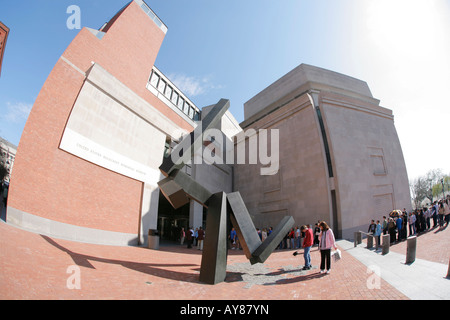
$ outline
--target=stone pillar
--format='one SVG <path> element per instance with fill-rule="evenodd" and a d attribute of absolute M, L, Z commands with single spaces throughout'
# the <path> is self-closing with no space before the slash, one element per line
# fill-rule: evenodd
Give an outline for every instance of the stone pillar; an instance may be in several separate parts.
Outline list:
<path fill-rule="evenodd" d="M 374 237 L 370 234 L 368 234 L 367 237 L 367 249 L 369 249 L 373 248 L 373 243 Z"/>
<path fill-rule="evenodd" d="M 412 263 L 415 261 L 416 255 L 416 250 L 417 238 L 416 236 L 412 236 L 412 237 L 407 238 L 407 245 L 406 262 L 404 263 L 408 264 Z"/>
<path fill-rule="evenodd" d="M 362 243 L 362 234 L 359 230 L 358 232 L 354 232 L 354 247 L 358 246 L 357 245 Z"/>
<path fill-rule="evenodd" d="M 390 245 L 390 235 L 388 234 L 384 235 L 382 235 L 382 255 L 388 254 L 389 253 Z"/>
<path fill-rule="evenodd" d="M 148 243 L 148 230 L 153 229 L 157 229 L 158 217 L 159 193 L 158 187 L 147 183 L 144 183 L 142 199 L 141 208 L 141 218 L 140 229 L 139 244 L 143 244 Z"/>

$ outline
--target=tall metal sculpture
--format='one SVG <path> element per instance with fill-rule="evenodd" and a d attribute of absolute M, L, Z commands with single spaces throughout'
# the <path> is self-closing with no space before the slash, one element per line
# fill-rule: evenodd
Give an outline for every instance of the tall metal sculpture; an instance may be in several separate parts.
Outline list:
<path fill-rule="evenodd" d="M 285 216 L 265 241 L 261 241 L 242 198 L 239 192 L 228 193 L 220 192 L 213 194 L 181 170 L 185 164 L 186 160 L 192 159 L 196 149 L 202 146 L 204 132 L 216 126 L 229 107 L 229 100 L 221 99 L 211 110 L 202 121 L 200 125 L 190 135 L 190 145 L 183 145 L 183 141 L 173 149 L 172 153 L 181 156 L 174 164 L 172 157 L 165 158 L 159 169 L 166 177 L 158 183 L 161 191 L 175 209 L 187 204 L 191 199 L 198 202 L 207 208 L 206 229 L 209 235 L 205 238 L 203 250 L 199 281 L 210 284 L 216 284 L 224 281 L 226 276 L 227 252 L 227 223 L 229 218 L 235 228 L 244 252 L 251 264 L 262 263 L 267 259 L 295 222 L 291 216 Z"/>

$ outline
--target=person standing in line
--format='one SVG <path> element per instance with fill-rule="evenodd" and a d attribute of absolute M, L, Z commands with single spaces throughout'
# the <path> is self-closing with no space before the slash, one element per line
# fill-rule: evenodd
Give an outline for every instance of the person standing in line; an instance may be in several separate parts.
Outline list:
<path fill-rule="evenodd" d="M 443 201 L 444 209 L 444 215 L 445 227 L 447 227 L 450 222 L 450 208 L 448 203 L 448 199 L 444 199 Z"/>
<path fill-rule="evenodd" d="M 403 239 L 407 239 L 407 223 L 408 217 L 406 212 L 405 212 L 402 217 L 403 221 L 402 228 L 402 237 Z"/>
<path fill-rule="evenodd" d="M 424 213 L 426 224 L 426 229 L 429 230 L 431 226 L 431 210 L 429 208 L 425 207 L 424 210 L 425 210 Z"/>
<path fill-rule="evenodd" d="M 374 234 L 375 238 L 376 236 L 377 245 L 377 249 L 380 245 L 381 238 L 380 240 L 380 238 L 382 230 L 382 227 L 379 220 L 377 220 L 376 227 Z"/>
<path fill-rule="evenodd" d="M 390 236 L 390 243 L 391 245 L 395 243 L 396 235 L 396 231 L 395 222 L 393 218 L 391 216 L 389 219 L 388 228 L 388 232 Z"/>
<path fill-rule="evenodd" d="M 314 235 L 314 245 L 319 244 L 319 237 L 321 230 L 319 226 L 319 223 L 317 223 L 315 224 Z"/>
<path fill-rule="evenodd" d="M 184 227 L 181 228 L 180 237 L 180 244 L 182 245 L 184 244 L 185 236 L 186 236 L 185 232 Z"/>
<path fill-rule="evenodd" d="M 294 228 L 291 228 L 291 231 L 289 233 L 289 243 L 288 248 L 293 249 L 295 248 L 294 241 L 295 237 L 295 233 Z"/>
<path fill-rule="evenodd" d="M 261 232 L 261 241 L 264 241 L 267 237 L 268 236 L 267 233 L 267 229 L 265 228 L 263 228 Z"/>
<path fill-rule="evenodd" d="M 187 248 L 192 248 L 192 243 L 193 235 L 194 231 L 193 231 L 192 227 L 189 227 L 189 229 L 186 235 L 187 244 Z"/>
<path fill-rule="evenodd" d="M 431 216 L 433 220 L 433 229 L 438 225 L 437 220 L 437 211 L 436 202 L 434 202 L 432 206 L 430 208 L 431 212 Z"/>
<path fill-rule="evenodd" d="M 422 232 L 426 231 L 426 221 L 424 211 L 423 209 L 420 209 L 419 215 L 420 221 L 420 232 Z"/>
<path fill-rule="evenodd" d="M 205 235 L 204 231 L 201 226 L 198 228 L 197 235 L 198 235 L 197 240 L 197 249 L 199 250 L 203 250 L 203 245 L 204 235 Z"/>
<path fill-rule="evenodd" d="M 321 254 L 321 258 L 320 273 L 325 273 L 329 274 L 331 267 L 331 248 L 337 249 L 335 242 L 335 238 L 333 232 L 329 227 L 325 221 L 321 221 L 319 225 L 321 232 L 319 236 L 319 249 Z M 326 266 L 327 271 L 324 270 Z"/>
<path fill-rule="evenodd" d="M 305 265 L 302 270 L 308 270 L 312 268 L 311 264 L 311 260 L 310 251 L 313 244 L 313 230 L 306 225 L 301 226 L 301 232 L 304 232 L 305 235 L 302 247 L 304 248 L 304 255 Z"/>
<path fill-rule="evenodd" d="M 411 236 L 416 234 L 416 226 L 415 228 L 416 221 L 416 217 L 414 212 L 411 212 L 409 218 L 409 235 Z"/>
<path fill-rule="evenodd" d="M 402 225 L 403 219 L 402 221 L 402 216 L 399 215 L 397 219 L 396 226 L 397 224 L 397 240 L 399 243 L 401 239 L 402 241 Z"/>
<path fill-rule="evenodd" d="M 386 216 L 383 216 L 383 223 L 382 225 L 383 235 L 386 235 L 388 231 L 388 222 Z"/>
<path fill-rule="evenodd" d="M 368 233 L 374 234 L 376 230 L 376 225 L 374 220 L 371 220 L 371 222 L 368 228 Z"/>
<path fill-rule="evenodd" d="M 436 225 L 434 226 L 438 227 L 440 225 L 439 220 L 439 209 L 440 207 L 438 202 L 436 200 L 434 203 L 435 213 L 435 215 Z"/>
<path fill-rule="evenodd" d="M 230 232 L 231 249 L 234 250 L 236 249 L 237 243 L 237 235 L 236 231 L 234 227 L 233 226 Z"/>
<path fill-rule="evenodd" d="M 297 226 L 295 233 L 295 248 L 300 248 L 301 236 L 301 229 Z"/>
<path fill-rule="evenodd" d="M 198 245 L 198 228 L 196 228 L 194 232 L 193 239 L 193 245 L 196 246 Z"/>
<path fill-rule="evenodd" d="M 442 228 L 444 224 L 444 219 L 445 209 L 442 201 L 439 201 L 439 207 L 438 211 L 439 221 L 439 226 Z"/>

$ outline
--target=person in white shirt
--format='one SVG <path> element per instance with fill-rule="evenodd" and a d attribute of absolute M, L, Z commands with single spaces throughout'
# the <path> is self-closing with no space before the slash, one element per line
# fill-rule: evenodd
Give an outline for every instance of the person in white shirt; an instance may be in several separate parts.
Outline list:
<path fill-rule="evenodd" d="M 416 233 L 416 229 L 415 225 L 416 221 L 416 217 L 414 212 L 411 212 L 408 220 L 409 224 L 409 230 L 410 236 L 415 235 Z"/>

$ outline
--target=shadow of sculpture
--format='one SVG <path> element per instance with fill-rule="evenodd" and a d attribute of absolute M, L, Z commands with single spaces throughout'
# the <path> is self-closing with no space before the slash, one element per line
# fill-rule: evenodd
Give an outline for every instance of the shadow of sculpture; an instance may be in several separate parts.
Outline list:
<path fill-rule="evenodd" d="M 42 235 L 40 236 L 51 245 L 68 254 L 76 265 L 87 268 L 96 269 L 91 262 L 99 262 L 109 264 L 114 264 L 119 265 L 131 270 L 154 276 L 173 280 L 198 283 L 197 275 L 191 273 L 169 270 L 166 268 L 175 267 L 198 267 L 198 264 L 183 264 L 161 263 L 146 263 L 104 258 L 77 253 L 70 250 L 59 244 L 48 236 Z"/>

